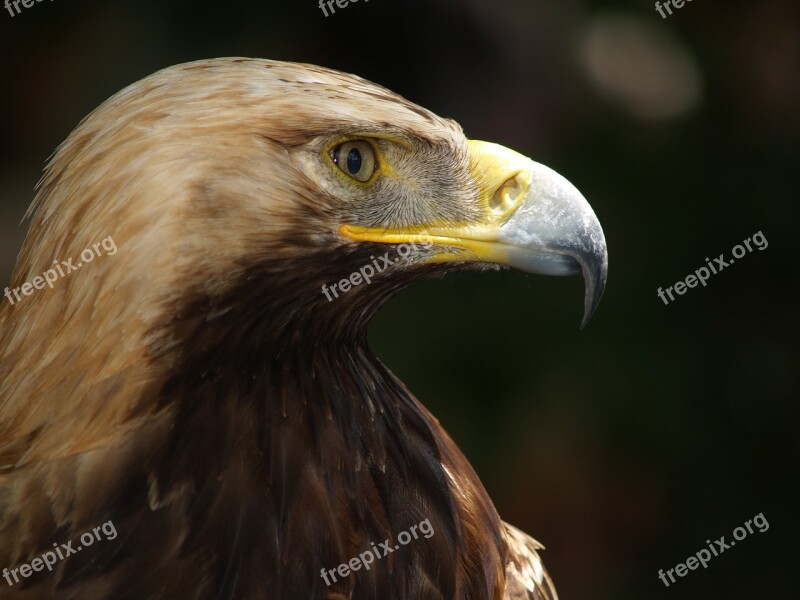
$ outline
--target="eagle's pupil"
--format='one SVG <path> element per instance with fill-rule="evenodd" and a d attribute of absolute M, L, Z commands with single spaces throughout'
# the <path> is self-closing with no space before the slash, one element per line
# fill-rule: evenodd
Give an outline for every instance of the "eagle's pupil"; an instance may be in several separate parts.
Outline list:
<path fill-rule="evenodd" d="M 360 172 L 362 165 L 362 157 L 360 151 L 354 148 L 349 151 L 347 158 L 347 167 L 350 174 L 354 175 Z"/>

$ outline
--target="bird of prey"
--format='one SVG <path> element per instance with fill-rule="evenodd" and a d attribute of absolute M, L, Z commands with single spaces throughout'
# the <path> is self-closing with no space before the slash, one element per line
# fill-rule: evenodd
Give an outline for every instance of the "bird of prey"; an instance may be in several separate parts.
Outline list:
<path fill-rule="evenodd" d="M 368 348 L 366 327 L 376 310 L 399 289 L 419 279 L 459 270 L 513 267 L 530 273 L 583 274 L 586 284 L 584 321 L 594 312 L 604 288 L 608 261 L 603 232 L 590 206 L 575 188 L 555 172 L 497 144 L 467 140 L 459 126 L 361 78 L 316 66 L 230 57 L 165 68 L 117 93 L 85 118 L 51 157 L 31 208 L 30 228 L 0 312 L 0 570 L 0 599 L 521 600 L 557 598 L 534 540 L 502 521 L 475 472 L 440 424 Z M 63 272 L 50 285 L 36 286 L 37 277 L 57 267 Z M 108 238 L 118 250 L 104 254 L 96 242 Z M 100 250 L 89 263 L 87 249 Z"/>

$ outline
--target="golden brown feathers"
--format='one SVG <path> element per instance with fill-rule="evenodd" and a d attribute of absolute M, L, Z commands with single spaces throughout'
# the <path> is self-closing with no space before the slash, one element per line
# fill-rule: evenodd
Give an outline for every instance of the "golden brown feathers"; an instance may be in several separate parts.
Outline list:
<path fill-rule="evenodd" d="M 11 282 L 13 289 L 102 239 L 112 237 L 119 251 L 95 260 L 17 304 L 2 303 L 0 317 L 0 567 L 16 565 L 109 519 L 120 533 L 108 546 L 74 556 L 10 589 L 0 579 L 0 598 L 352 598 L 477 599 L 556 598 L 539 562 L 536 543 L 502 523 L 472 468 L 436 421 L 373 356 L 366 345 L 365 325 L 378 306 L 403 285 L 447 268 L 401 269 L 333 306 L 320 297 L 319 286 L 364 264 L 378 247 L 346 245 L 337 234 L 338 224 L 354 217 L 377 226 L 403 219 L 468 218 L 475 210 L 463 135 L 458 126 L 362 79 L 311 66 L 245 59 L 222 59 L 168 68 L 118 93 L 89 115 L 55 153 L 38 190 L 28 235 Z M 366 130 L 401 142 L 394 151 L 397 177 L 367 204 L 320 168 L 319 153 L 332 138 Z M 319 578 L 319 568 L 344 562 L 373 541 L 387 539 L 427 517 L 437 535 L 329 588 Z"/>

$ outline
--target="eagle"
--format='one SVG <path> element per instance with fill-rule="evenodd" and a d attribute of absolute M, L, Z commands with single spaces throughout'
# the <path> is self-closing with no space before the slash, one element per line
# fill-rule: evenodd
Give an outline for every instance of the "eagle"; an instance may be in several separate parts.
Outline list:
<path fill-rule="evenodd" d="M 201 60 L 166 68 L 118 92 L 87 116 L 50 157 L 30 210 L 30 227 L 0 309 L 0 581 L 0 599 L 537 600 L 557 598 L 534 539 L 502 521 L 473 468 L 437 420 L 370 351 L 366 333 L 371 317 L 397 291 L 418 280 L 462 270 L 513 268 L 530 273 L 584 276 L 584 325 L 595 310 L 606 286 L 607 254 L 603 231 L 589 204 L 573 185 L 554 171 L 501 145 L 467 139 L 458 125 L 362 78 L 317 66 L 247 58 Z"/>

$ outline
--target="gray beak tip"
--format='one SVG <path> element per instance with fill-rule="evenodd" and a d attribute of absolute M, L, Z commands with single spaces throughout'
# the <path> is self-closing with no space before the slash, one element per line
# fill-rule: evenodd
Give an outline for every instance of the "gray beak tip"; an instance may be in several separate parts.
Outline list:
<path fill-rule="evenodd" d="M 580 328 L 584 329 L 597 309 L 604 293 L 607 279 L 608 259 L 604 235 L 598 224 L 597 229 L 590 238 L 596 240 L 602 240 L 602 243 L 593 244 L 594 248 L 592 252 L 580 253 L 576 256 L 581 265 L 581 270 L 585 283 L 584 314 Z"/>
<path fill-rule="evenodd" d="M 580 329 L 585 328 L 598 306 L 605 290 L 608 265 L 607 247 L 603 230 L 592 208 L 579 191 L 565 178 L 545 165 L 531 161 L 531 184 L 523 204 L 511 218 L 501 227 L 499 240 L 512 248 L 508 252 L 508 264 L 525 272 L 555 275 L 569 275 L 582 274 L 585 282 L 584 314 Z"/>
<path fill-rule="evenodd" d="M 597 309 L 604 293 L 606 281 L 606 269 L 598 269 L 593 272 L 589 272 L 590 268 L 582 268 L 585 283 L 584 313 L 580 327 L 580 331 L 585 328 Z"/>

